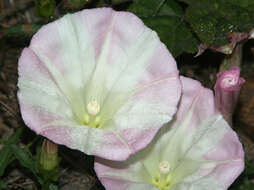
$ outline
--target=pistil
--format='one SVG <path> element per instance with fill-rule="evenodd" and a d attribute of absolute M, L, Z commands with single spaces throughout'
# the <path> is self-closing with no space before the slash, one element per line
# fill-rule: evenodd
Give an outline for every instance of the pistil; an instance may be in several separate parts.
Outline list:
<path fill-rule="evenodd" d="M 87 110 L 89 114 L 93 116 L 97 115 L 100 111 L 100 104 L 95 100 L 92 101 L 87 104 Z"/>
<path fill-rule="evenodd" d="M 153 182 L 153 186 L 154 185 L 161 190 L 166 190 L 170 187 L 171 181 L 171 177 L 170 173 L 171 167 L 168 161 L 162 161 L 161 163 L 160 161 L 158 168 L 159 172 L 158 173 L 154 178 L 152 184 Z"/>

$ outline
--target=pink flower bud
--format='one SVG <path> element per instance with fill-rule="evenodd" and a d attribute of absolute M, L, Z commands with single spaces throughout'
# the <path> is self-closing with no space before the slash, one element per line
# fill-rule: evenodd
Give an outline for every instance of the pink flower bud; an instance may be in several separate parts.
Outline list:
<path fill-rule="evenodd" d="M 219 110 L 222 114 L 226 121 L 232 126 L 232 116 L 234 112 L 235 107 L 237 103 L 239 94 L 241 89 L 241 87 L 245 81 L 244 79 L 240 77 L 240 69 L 238 66 L 234 66 L 231 70 L 227 70 L 219 73 L 217 75 L 217 79 L 216 83 L 214 87 L 215 93 L 215 99 L 216 105 Z"/>

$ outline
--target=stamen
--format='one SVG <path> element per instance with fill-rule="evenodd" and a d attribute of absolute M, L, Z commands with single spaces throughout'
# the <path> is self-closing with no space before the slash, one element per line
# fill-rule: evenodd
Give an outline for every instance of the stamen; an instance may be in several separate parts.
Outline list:
<path fill-rule="evenodd" d="M 90 118 L 88 114 L 85 114 L 84 119 L 84 124 L 86 125 L 90 122 Z"/>
<path fill-rule="evenodd" d="M 167 161 L 163 161 L 159 163 L 159 170 L 161 174 L 168 174 L 171 168 L 169 162 Z"/>
<path fill-rule="evenodd" d="M 100 126 L 101 118 L 98 116 L 96 116 L 94 121 L 95 127 L 95 128 L 99 128 Z"/>
<path fill-rule="evenodd" d="M 94 116 L 100 112 L 100 107 L 99 103 L 95 100 L 92 101 L 87 104 L 87 110 L 90 115 Z"/>
<path fill-rule="evenodd" d="M 159 171 L 159 173 L 157 173 L 154 177 L 152 181 L 152 184 L 158 188 L 158 189 L 163 190 L 169 189 L 170 186 L 172 181 L 172 177 L 170 173 L 171 167 L 168 161 L 162 161 L 163 162 L 160 162 L 158 167 Z"/>

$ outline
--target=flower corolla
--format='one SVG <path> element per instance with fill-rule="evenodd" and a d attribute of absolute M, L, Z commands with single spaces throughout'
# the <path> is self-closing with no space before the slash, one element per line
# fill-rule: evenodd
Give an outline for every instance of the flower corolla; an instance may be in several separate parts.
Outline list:
<path fill-rule="evenodd" d="M 183 84 L 183 92 L 179 107 L 175 117 L 171 122 L 161 129 L 158 134 L 151 143 L 144 149 L 132 156 L 126 161 L 122 162 L 110 161 L 99 158 L 96 158 L 95 166 L 95 170 L 100 180 L 107 190 L 226 190 L 243 170 L 244 166 L 244 154 L 242 146 L 235 132 L 229 126 L 220 113 L 216 108 L 212 91 L 201 86 L 199 82 L 186 78 L 182 77 L 181 80 Z"/>
<path fill-rule="evenodd" d="M 113 160 L 125 160 L 132 154 L 143 148 L 150 142 L 161 127 L 170 120 L 176 111 L 181 92 L 181 85 L 175 61 L 163 43 L 161 43 L 156 33 L 145 26 L 139 18 L 128 12 L 118 12 L 108 8 L 100 8 L 96 9 L 84 10 L 73 14 L 69 14 L 58 20 L 44 26 L 34 35 L 28 48 L 24 49 L 19 60 L 18 70 L 19 74 L 18 85 L 19 89 L 18 94 L 22 117 L 28 127 L 56 143 L 65 145 L 73 149 L 77 149 L 90 155 L 94 155 Z"/>

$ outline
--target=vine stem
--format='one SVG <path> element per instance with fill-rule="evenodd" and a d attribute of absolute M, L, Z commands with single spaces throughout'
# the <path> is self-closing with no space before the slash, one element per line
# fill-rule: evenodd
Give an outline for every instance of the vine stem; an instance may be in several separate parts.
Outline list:
<path fill-rule="evenodd" d="M 232 54 L 228 55 L 226 55 L 221 65 L 220 64 L 220 69 L 218 70 L 222 71 L 231 69 L 233 66 L 237 66 L 241 67 L 242 59 L 242 53 L 243 43 L 238 43 L 240 44 L 237 44 Z"/>

